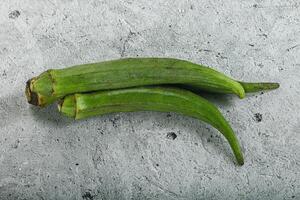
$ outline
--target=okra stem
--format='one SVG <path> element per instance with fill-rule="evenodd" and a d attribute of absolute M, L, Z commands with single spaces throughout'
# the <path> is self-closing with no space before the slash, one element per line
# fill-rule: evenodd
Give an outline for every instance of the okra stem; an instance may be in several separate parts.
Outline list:
<path fill-rule="evenodd" d="M 82 119 L 88 117 L 118 112 L 152 111 L 167 112 L 174 112 L 201 120 L 211 125 L 222 133 L 228 141 L 235 156 L 239 164 L 242 165 L 244 161 L 238 140 L 229 124 L 218 109 L 214 105 L 203 98 L 189 91 L 177 88 L 157 87 L 136 87 L 138 88 L 133 88 L 113 90 L 82 94 L 78 93 L 66 96 L 59 104 L 59 111 L 68 116 L 77 119 Z"/>

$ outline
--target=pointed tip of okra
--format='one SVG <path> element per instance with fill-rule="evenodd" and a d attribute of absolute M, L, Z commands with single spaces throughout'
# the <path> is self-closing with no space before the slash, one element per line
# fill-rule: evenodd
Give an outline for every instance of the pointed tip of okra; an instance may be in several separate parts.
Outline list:
<path fill-rule="evenodd" d="M 238 83 L 236 84 L 238 84 L 235 89 L 235 91 L 234 91 L 237 96 L 241 99 L 245 98 L 246 94 L 245 95 L 245 91 L 242 85 Z"/>
<path fill-rule="evenodd" d="M 237 94 L 240 99 L 246 98 L 245 97 L 245 91 L 243 89 L 241 92 L 240 90 Z"/>
<path fill-rule="evenodd" d="M 259 91 L 268 90 L 272 90 L 276 89 L 280 87 L 280 84 L 275 82 L 252 82 L 254 83 L 250 82 L 240 82 L 242 81 L 238 82 L 242 85 L 246 93 L 259 92 Z"/>
<path fill-rule="evenodd" d="M 237 162 L 240 166 L 244 165 L 244 159 L 242 154 L 238 154 L 240 155 L 236 155 Z"/>
<path fill-rule="evenodd" d="M 268 86 L 266 86 L 267 88 L 266 89 L 268 90 L 272 90 L 277 89 L 281 86 L 280 85 L 279 83 L 264 83 Z"/>

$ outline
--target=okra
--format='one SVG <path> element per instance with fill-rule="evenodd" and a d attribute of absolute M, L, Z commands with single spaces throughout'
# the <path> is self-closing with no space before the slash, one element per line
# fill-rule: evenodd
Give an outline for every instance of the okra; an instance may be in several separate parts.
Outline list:
<path fill-rule="evenodd" d="M 192 86 L 213 92 L 228 93 L 232 93 L 237 94 L 241 99 L 246 95 L 241 84 L 219 72 L 207 67 L 182 60 L 169 58 L 128 58 L 122 59 L 90 64 L 79 65 L 62 69 L 51 69 L 28 81 L 27 86 L 26 93 L 29 103 L 40 106 L 44 106 L 68 94 L 79 92 L 86 92 L 111 89 L 128 88 L 138 86 L 164 84 L 183 84 Z"/>
<path fill-rule="evenodd" d="M 241 98 L 245 97 L 245 90 L 250 91 L 255 86 L 251 83 L 241 83 L 215 70 L 205 66 L 196 64 L 188 61 L 170 58 L 128 58 L 126 59 L 121 59 L 96 63 L 80 65 L 62 69 L 51 69 L 28 81 L 26 88 L 26 94 L 28 102 L 34 105 L 43 107 L 69 94 L 80 92 L 88 92 L 102 90 L 126 88 L 139 86 L 152 85 L 179 84 L 188 86 L 210 92 L 225 93 L 230 93 L 235 94 Z M 258 83 L 263 89 L 274 89 L 263 83 Z"/>
<path fill-rule="evenodd" d="M 244 89 L 246 93 L 259 92 L 257 91 L 267 90 L 271 90 L 279 88 L 279 83 L 263 82 L 259 83 L 243 82 L 239 82 L 242 86 Z"/>
<path fill-rule="evenodd" d="M 201 97 L 189 91 L 177 88 L 163 87 L 155 87 L 141 87 L 122 89 L 111 90 L 94 92 L 95 93 L 78 93 L 66 96 L 59 102 L 59 111 L 65 115 L 77 119 L 81 119 L 94 116 L 101 116 L 109 113 L 124 112 L 147 111 L 169 112 L 173 112 L 201 120 L 209 124 L 221 132 L 227 140 L 237 160 L 238 164 L 243 165 L 244 161 L 241 149 L 238 140 L 229 124 L 218 109 L 213 104 Z"/>

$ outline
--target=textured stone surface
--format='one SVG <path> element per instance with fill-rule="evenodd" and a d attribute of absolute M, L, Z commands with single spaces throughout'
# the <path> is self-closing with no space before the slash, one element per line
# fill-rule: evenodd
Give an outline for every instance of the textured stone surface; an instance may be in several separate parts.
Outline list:
<path fill-rule="evenodd" d="M 130 0 L 78 1 L 1 0 L 0 7 L 0 187 L 0 199 L 222 199 L 300 199 L 300 8 L 300 3 L 296 0 L 283 1 L 277 0 L 226 0 L 214 1 L 178 0 L 138 1 Z M 59 115 L 55 106 L 40 110 L 27 104 L 24 95 L 25 81 L 49 68 L 57 68 L 82 63 L 137 56 L 177 57 L 208 65 L 237 79 L 248 81 L 279 81 L 282 87 L 276 91 L 254 94 L 243 100 L 230 96 L 206 96 L 218 106 L 231 123 L 242 145 L 246 161 L 244 167 L 237 166 L 226 141 L 216 130 L 196 120 L 171 113 L 144 112 L 125 114 L 116 114 L 79 121 L 73 121 Z"/>

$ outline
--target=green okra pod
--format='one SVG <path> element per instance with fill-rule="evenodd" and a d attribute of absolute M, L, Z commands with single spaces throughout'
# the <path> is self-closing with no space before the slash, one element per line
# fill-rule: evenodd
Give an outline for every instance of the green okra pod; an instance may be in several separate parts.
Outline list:
<path fill-rule="evenodd" d="M 88 92 L 102 90 L 125 88 L 148 85 L 169 84 L 182 84 L 191 86 L 212 92 L 225 93 L 232 93 L 237 95 L 241 98 L 245 97 L 245 92 L 240 83 L 211 68 L 182 60 L 170 58 L 128 58 L 103 62 L 90 64 L 80 65 L 62 69 L 55 69 L 49 70 L 32 79 L 27 82 L 26 91 L 26 95 L 29 103 L 40 106 L 44 106 L 49 104 L 58 99 L 70 94 L 78 92 Z"/>
<path fill-rule="evenodd" d="M 245 97 L 245 92 L 253 92 L 265 89 L 274 89 L 277 83 L 250 83 L 238 82 L 223 74 L 206 66 L 196 64 L 188 61 L 170 58 L 127 58 L 122 59 L 96 63 L 80 65 L 62 69 L 51 69 L 28 81 L 26 88 L 26 94 L 28 102 L 34 105 L 43 107 L 66 95 L 78 92 L 88 92 L 102 90 L 125 88 L 140 86 L 151 85 L 178 84 L 184 85 L 193 88 L 210 92 L 223 93 L 230 93 L 235 94 L 241 98 Z"/>
<path fill-rule="evenodd" d="M 242 152 L 238 141 L 231 127 L 220 112 L 214 105 L 203 98 L 189 91 L 177 88 L 159 87 L 139 87 L 135 88 L 121 89 L 116 90 L 100 91 L 92 93 L 86 93 L 84 94 L 78 93 L 66 96 L 59 102 L 59 111 L 68 116 L 77 119 L 82 119 L 88 117 L 118 112 L 152 111 L 167 112 L 173 112 L 199 119 L 211 125 L 222 133 L 228 141 L 237 160 L 237 161 L 241 166 L 244 162 Z"/>

